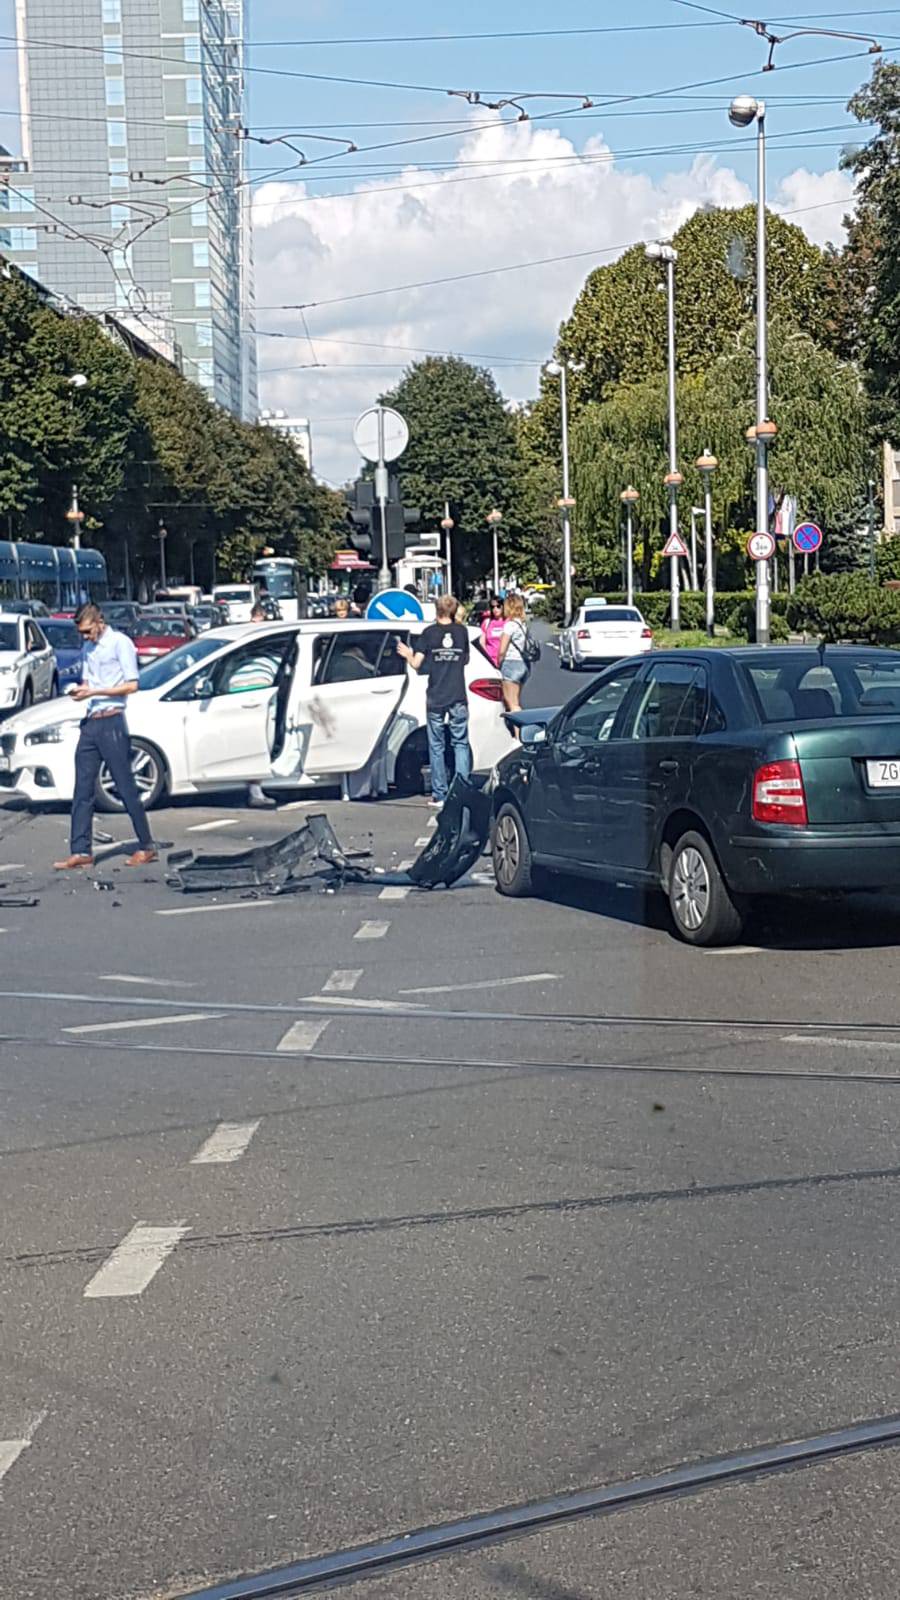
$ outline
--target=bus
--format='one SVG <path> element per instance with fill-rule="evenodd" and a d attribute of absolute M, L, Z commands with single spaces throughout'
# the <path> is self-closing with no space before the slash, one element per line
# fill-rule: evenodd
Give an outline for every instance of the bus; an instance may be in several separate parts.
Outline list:
<path fill-rule="evenodd" d="M 299 563 L 294 558 L 280 557 L 262 557 L 254 563 L 252 578 L 261 595 L 266 593 L 277 603 L 282 619 L 286 621 L 298 620 L 305 609 L 305 588 Z"/>
<path fill-rule="evenodd" d="M 103 602 L 108 596 L 108 578 L 105 558 L 99 551 L 23 542 L 0 541 L 0 611 L 4 601 L 30 599 L 42 601 L 50 611 L 72 611 L 85 601 Z"/>

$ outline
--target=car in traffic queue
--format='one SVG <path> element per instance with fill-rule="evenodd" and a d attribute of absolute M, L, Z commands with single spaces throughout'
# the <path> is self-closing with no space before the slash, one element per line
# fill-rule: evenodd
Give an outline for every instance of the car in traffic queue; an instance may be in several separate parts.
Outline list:
<path fill-rule="evenodd" d="M 145 610 L 137 622 L 124 629 L 132 639 L 140 665 L 144 666 L 184 644 L 194 636 L 195 629 L 185 616 L 177 616 Z"/>
<path fill-rule="evenodd" d="M 900 655 L 890 650 L 842 645 L 680 650 L 616 663 L 562 708 L 509 718 L 519 726 L 521 745 L 495 769 L 493 780 L 492 848 L 497 887 L 504 895 L 527 895 L 538 871 L 571 873 L 664 892 L 678 936 L 694 945 L 724 945 L 738 940 L 748 911 L 757 897 L 900 888 Z"/>
<path fill-rule="evenodd" d="M 225 608 L 212 602 L 203 601 L 189 608 L 188 616 L 198 633 L 227 625 L 228 619 Z"/>
<path fill-rule="evenodd" d="M 104 618 L 113 628 L 129 632 L 138 625 L 145 608 L 136 602 L 120 600 L 101 602 L 101 608 Z"/>
<path fill-rule="evenodd" d="M 212 593 L 212 600 L 225 608 L 229 623 L 250 622 L 253 607 L 257 599 L 257 590 L 255 584 L 239 583 L 231 583 L 214 586 Z"/>
<path fill-rule="evenodd" d="M 69 687 L 80 684 L 84 643 L 78 629 L 72 620 L 53 617 L 39 625 L 51 648 L 55 658 L 58 692 L 65 692 Z"/>
<path fill-rule="evenodd" d="M 127 712 L 135 778 L 145 806 L 157 805 L 169 795 L 195 794 L 262 783 L 270 790 L 334 784 L 379 762 L 387 782 L 409 792 L 421 791 L 428 759 L 425 714 L 426 679 L 412 670 L 395 649 L 399 640 L 414 639 L 424 624 L 330 620 L 229 627 L 195 636 L 141 671 L 138 691 L 128 698 Z M 71 801 L 74 790 L 74 757 L 84 705 L 64 697 L 49 707 L 32 708 L 0 729 L 0 792 L 22 794 L 32 802 Z M 466 671 L 470 713 L 469 737 L 476 771 L 487 772 L 515 743 L 503 720 L 500 673 L 478 648 L 478 630 L 470 627 L 471 655 Z M 105 766 L 97 778 L 96 805 L 107 812 L 122 809 Z"/>
<path fill-rule="evenodd" d="M 0 611 L 0 712 L 12 712 L 49 699 L 59 693 L 59 676 L 53 650 L 39 623 L 28 615 L 10 611 Z"/>
<path fill-rule="evenodd" d="M 11 599 L 3 602 L 5 614 L 16 614 L 30 617 L 41 620 L 49 618 L 51 613 L 47 605 L 42 601 L 34 599 Z"/>
<path fill-rule="evenodd" d="M 652 647 L 653 632 L 636 606 L 610 605 L 601 597 L 585 600 L 570 626 L 561 630 L 558 639 L 560 663 L 565 670 L 578 670 L 582 668 L 604 666 L 615 660 L 649 651 Z"/>

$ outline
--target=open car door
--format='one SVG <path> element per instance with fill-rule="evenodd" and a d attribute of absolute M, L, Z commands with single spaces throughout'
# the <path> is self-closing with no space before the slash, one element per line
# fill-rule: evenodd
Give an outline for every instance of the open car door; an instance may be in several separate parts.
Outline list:
<path fill-rule="evenodd" d="M 370 761 L 406 694 L 409 668 L 396 651 L 399 631 L 341 628 L 324 634 L 305 634 L 285 700 L 283 730 L 273 725 L 271 742 L 273 775 L 283 778 L 321 779 L 331 775 L 357 772 Z"/>

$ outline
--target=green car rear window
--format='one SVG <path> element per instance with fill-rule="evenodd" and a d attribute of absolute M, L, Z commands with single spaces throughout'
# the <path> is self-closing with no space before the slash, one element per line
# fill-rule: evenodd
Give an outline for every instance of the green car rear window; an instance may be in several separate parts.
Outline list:
<path fill-rule="evenodd" d="M 900 715 L 900 657 L 881 656 L 857 657 L 842 652 L 830 661 L 806 656 L 793 660 L 783 657 L 764 662 L 749 662 L 744 668 L 751 682 L 763 721 L 770 723 L 785 721 L 799 722 L 870 715 Z"/>

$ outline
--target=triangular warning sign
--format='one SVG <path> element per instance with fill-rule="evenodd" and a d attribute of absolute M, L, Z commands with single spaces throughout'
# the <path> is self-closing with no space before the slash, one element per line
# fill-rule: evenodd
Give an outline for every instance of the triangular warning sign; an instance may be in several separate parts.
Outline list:
<path fill-rule="evenodd" d="M 675 557 L 688 558 L 688 549 L 680 535 L 674 532 L 671 533 L 662 553 L 664 557 Z"/>

